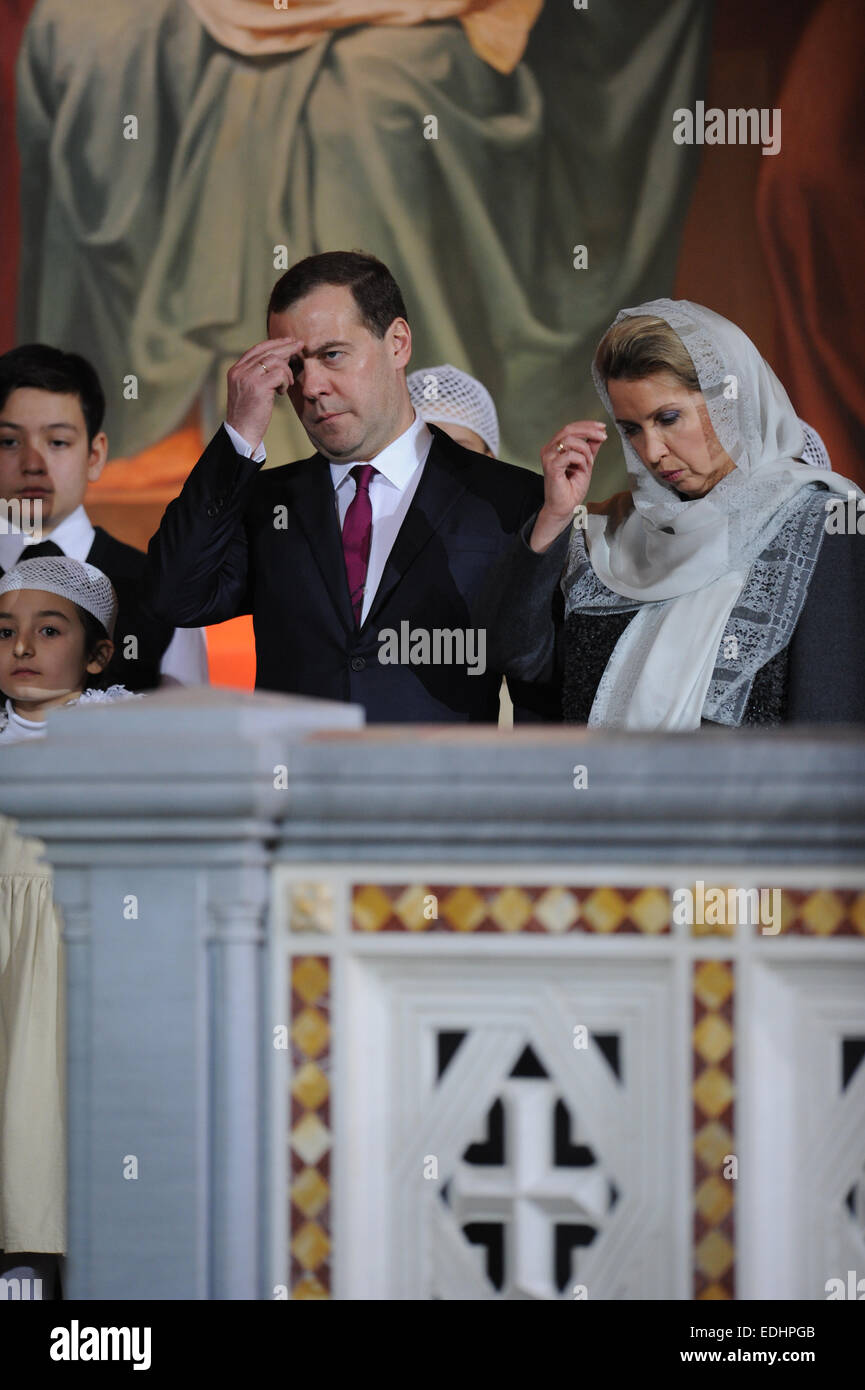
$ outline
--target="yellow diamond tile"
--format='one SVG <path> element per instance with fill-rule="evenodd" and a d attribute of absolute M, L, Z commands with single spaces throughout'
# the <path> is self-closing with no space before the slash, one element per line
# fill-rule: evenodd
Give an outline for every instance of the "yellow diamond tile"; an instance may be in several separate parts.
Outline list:
<path fill-rule="evenodd" d="M 308 1272 L 298 1279 L 292 1292 L 292 1298 L 296 1300 L 325 1300 L 330 1298 L 330 1294 L 324 1285 L 314 1274 Z"/>
<path fill-rule="evenodd" d="M 565 932 L 576 923 L 579 912 L 579 900 L 572 892 L 559 887 L 546 890 L 537 901 L 534 908 L 535 916 L 548 931 L 556 934 Z"/>
<path fill-rule="evenodd" d="M 705 1288 L 702 1293 L 698 1296 L 700 1300 L 718 1301 L 723 1300 L 730 1300 L 730 1293 L 719 1284 L 713 1283 Z"/>
<path fill-rule="evenodd" d="M 487 907 L 483 896 L 474 888 L 463 886 L 450 893 L 439 905 L 440 918 L 445 918 L 455 930 L 469 932 L 475 929 L 487 915 Z"/>
<path fill-rule="evenodd" d="M 315 1113 L 308 1113 L 301 1118 L 291 1132 L 291 1146 L 307 1165 L 314 1166 L 329 1149 L 332 1142 L 331 1133 Z"/>
<path fill-rule="evenodd" d="M 493 920 L 504 932 L 519 932 L 533 915 L 534 906 L 531 900 L 523 890 L 516 887 L 508 887 L 497 894 L 490 906 L 489 913 Z"/>
<path fill-rule="evenodd" d="M 435 920 L 424 916 L 425 899 L 428 895 L 428 889 L 422 885 L 409 885 L 394 902 L 393 909 L 400 922 L 410 931 L 421 931 L 430 929 L 435 924 Z"/>
<path fill-rule="evenodd" d="M 290 1244 L 291 1251 L 300 1264 L 307 1270 L 314 1270 L 325 1260 L 330 1250 L 330 1241 L 319 1225 L 313 1221 L 308 1221 L 298 1229 Z"/>
<path fill-rule="evenodd" d="M 692 1035 L 695 1048 L 706 1062 L 716 1063 L 728 1054 L 733 1042 L 733 1033 L 727 1022 L 717 1014 L 706 1013 L 694 1029 Z"/>
<path fill-rule="evenodd" d="M 694 1149 L 704 1166 L 710 1169 L 720 1169 L 727 1155 L 733 1152 L 733 1138 L 726 1126 L 717 1121 L 710 1121 L 701 1127 L 694 1139 Z"/>
<path fill-rule="evenodd" d="M 295 961 L 292 969 L 291 978 L 293 988 L 307 1004 L 313 1004 L 329 987 L 329 971 L 326 965 L 314 957 L 305 957 Z"/>
<path fill-rule="evenodd" d="M 333 891 L 329 885 L 313 883 L 293 884 L 290 891 L 290 928 L 292 932 L 332 932 L 334 923 L 334 904 Z"/>
<path fill-rule="evenodd" d="M 710 1225 L 717 1225 L 723 1221 L 733 1205 L 732 1183 L 712 1174 L 701 1183 L 695 1195 L 695 1205 L 706 1223 Z"/>
<path fill-rule="evenodd" d="M 865 935 L 865 893 L 858 893 L 854 900 L 849 911 L 849 916 L 856 930 L 861 934 Z"/>
<path fill-rule="evenodd" d="M 654 934 L 664 931 L 670 924 L 672 919 L 671 901 L 667 891 L 657 888 L 647 888 L 640 892 L 630 905 L 629 915 L 643 933 Z"/>
<path fill-rule="evenodd" d="M 379 888 L 373 885 L 368 885 L 354 889 L 352 908 L 354 923 L 360 930 L 373 932 L 380 930 L 392 915 L 393 907 L 390 898 Z"/>
<path fill-rule="evenodd" d="M 731 970 L 722 961 L 704 961 L 696 970 L 694 980 L 694 992 L 706 1008 L 716 1009 L 723 1005 L 733 990 L 733 978 Z"/>
<path fill-rule="evenodd" d="M 693 1096 L 703 1113 L 715 1118 L 724 1111 L 732 1099 L 734 1092 L 730 1077 L 716 1068 L 708 1068 L 702 1072 L 693 1085 Z"/>
<path fill-rule="evenodd" d="M 329 1184 L 315 1168 L 307 1167 L 298 1174 L 291 1186 L 291 1197 L 293 1202 L 307 1218 L 314 1218 L 328 1202 L 330 1194 Z"/>
<path fill-rule="evenodd" d="M 811 931 L 819 935 L 829 935 L 833 933 L 845 915 L 844 905 L 837 893 L 829 891 L 819 891 L 808 896 L 802 905 L 800 911 L 803 920 Z"/>
<path fill-rule="evenodd" d="M 698 1268 L 707 1277 L 717 1281 L 725 1274 L 733 1262 L 734 1252 L 730 1243 L 723 1235 L 716 1231 L 711 1231 L 706 1234 L 697 1246 L 695 1254 Z"/>
<path fill-rule="evenodd" d="M 316 1057 L 327 1045 L 330 1031 L 327 1019 L 316 1009 L 307 1007 L 298 1014 L 292 1026 L 291 1034 L 298 1048 L 308 1057 Z"/>
<path fill-rule="evenodd" d="M 329 1091 L 329 1082 L 327 1077 L 314 1062 L 306 1062 L 298 1069 L 294 1077 L 291 1088 L 292 1093 L 301 1105 L 309 1109 L 317 1109 L 326 1097 Z"/>
<path fill-rule="evenodd" d="M 582 916 L 589 922 L 592 929 L 600 933 L 613 933 L 628 914 L 628 906 L 619 892 L 611 888 L 600 888 L 592 893 L 583 902 Z"/>

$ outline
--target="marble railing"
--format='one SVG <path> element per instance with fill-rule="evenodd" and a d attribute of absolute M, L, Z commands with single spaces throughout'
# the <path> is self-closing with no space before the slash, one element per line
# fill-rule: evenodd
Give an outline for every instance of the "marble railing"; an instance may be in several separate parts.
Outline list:
<path fill-rule="evenodd" d="M 0 810 L 44 843 L 64 924 L 68 980 L 70 1298 L 689 1298 L 826 1298 L 830 1280 L 865 1273 L 865 739 L 843 729 L 640 736 L 567 729 L 366 728 L 353 707 L 209 690 L 189 690 L 55 715 L 48 739 L 3 752 Z"/>

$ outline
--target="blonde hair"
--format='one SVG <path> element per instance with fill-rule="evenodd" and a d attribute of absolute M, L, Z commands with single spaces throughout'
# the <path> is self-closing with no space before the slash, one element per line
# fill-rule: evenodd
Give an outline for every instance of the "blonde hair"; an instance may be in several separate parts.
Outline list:
<path fill-rule="evenodd" d="M 689 391 L 699 392 L 701 388 L 694 364 L 679 336 L 664 319 L 656 316 L 640 315 L 625 317 L 611 326 L 600 341 L 595 354 L 594 363 L 596 370 L 604 382 L 613 379 L 640 380 L 662 371 L 670 374 Z"/>

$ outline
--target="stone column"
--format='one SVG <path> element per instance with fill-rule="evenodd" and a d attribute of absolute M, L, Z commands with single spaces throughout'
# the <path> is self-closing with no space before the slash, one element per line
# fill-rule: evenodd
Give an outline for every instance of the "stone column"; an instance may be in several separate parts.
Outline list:
<path fill-rule="evenodd" d="M 270 1170 L 279 1149 L 271 1140 L 267 1111 L 272 1089 L 269 990 L 276 954 L 268 933 L 269 874 L 276 822 L 286 811 L 285 768 L 303 735 L 314 730 L 358 727 L 363 712 L 350 706 L 199 688 L 167 691 L 140 701 L 57 712 L 45 740 L 4 750 L 1 808 L 44 842 L 63 919 L 67 961 L 70 1227 L 66 1291 L 69 1299 L 247 1299 L 270 1297 L 279 1278 L 285 1183 Z"/>

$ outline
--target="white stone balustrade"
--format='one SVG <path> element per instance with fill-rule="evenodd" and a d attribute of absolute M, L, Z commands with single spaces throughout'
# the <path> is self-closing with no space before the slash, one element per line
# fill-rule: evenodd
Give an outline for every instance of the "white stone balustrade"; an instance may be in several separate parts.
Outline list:
<path fill-rule="evenodd" d="M 865 1135 L 865 741 L 855 730 L 833 729 L 645 736 L 567 729 L 363 729 L 361 712 L 348 706 L 202 689 L 56 714 L 47 739 L 6 749 L 0 765 L 0 810 L 45 844 L 64 921 L 68 971 L 70 1241 L 67 1291 L 71 1298 L 689 1299 L 693 1297 L 822 1298 L 826 1281 L 862 1265 Z M 778 890 L 779 922 L 682 919 L 676 905 L 698 883 L 730 903 L 729 888 Z"/>

